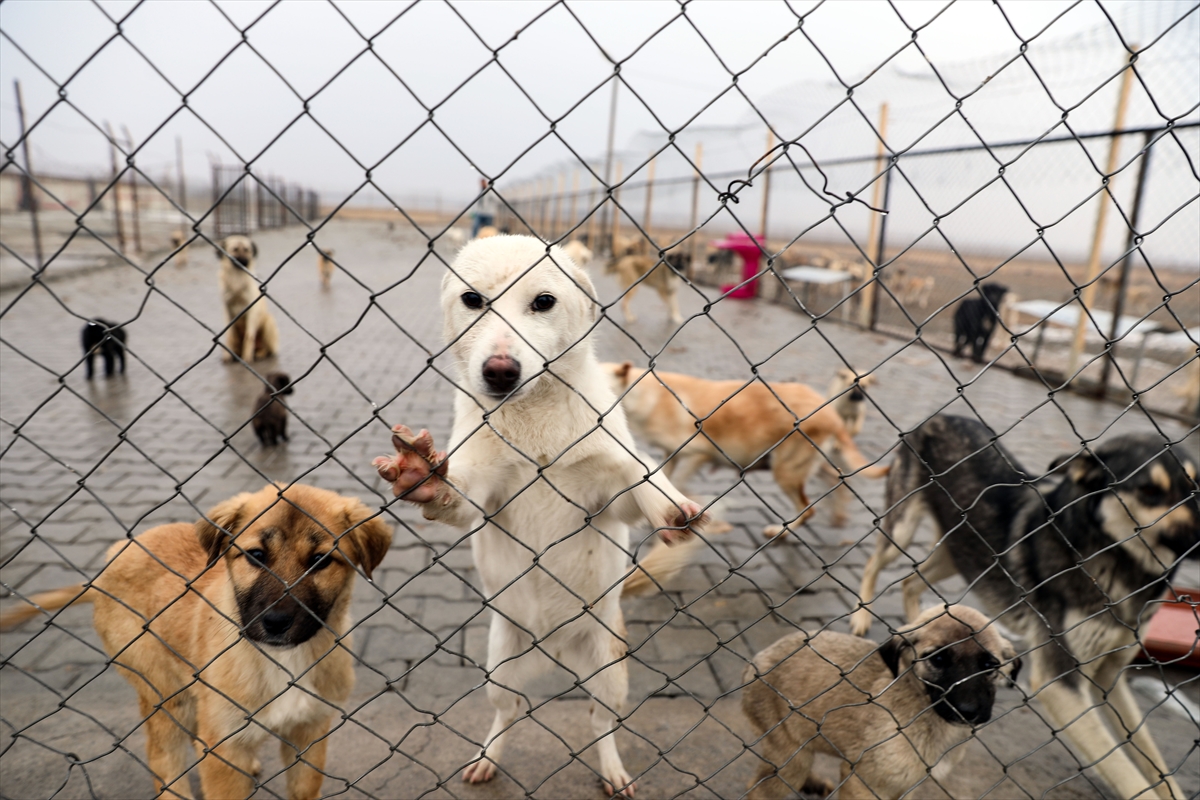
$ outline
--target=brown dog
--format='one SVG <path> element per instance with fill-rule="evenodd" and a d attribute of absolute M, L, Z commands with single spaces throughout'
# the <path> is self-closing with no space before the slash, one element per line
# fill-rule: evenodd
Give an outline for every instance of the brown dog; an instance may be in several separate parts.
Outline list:
<path fill-rule="evenodd" d="M 269 385 L 256 401 L 256 413 L 252 421 L 253 430 L 263 447 L 273 447 L 280 441 L 288 441 L 287 428 L 288 413 L 286 407 L 278 400 L 279 396 L 292 394 L 294 390 L 287 374 L 282 372 L 271 372 L 265 377 Z"/>
<path fill-rule="evenodd" d="M 268 310 L 266 301 L 261 295 L 261 287 L 254 273 L 257 247 L 247 236 L 233 235 L 221 241 L 218 256 L 220 260 L 219 282 L 228 325 L 227 350 L 223 359 L 229 363 L 237 355 L 247 362 L 276 355 L 278 351 L 278 330 L 275 320 Z"/>
<path fill-rule="evenodd" d="M 843 368 L 838 370 L 827 392 L 830 403 L 841 418 L 850 437 L 857 437 L 862 430 L 868 404 L 865 391 L 876 382 L 875 376 L 870 374 L 861 376 L 849 368 Z M 848 518 L 846 508 L 850 491 L 841 481 L 833 464 L 826 463 L 822 471 L 836 483 L 832 497 L 833 505 L 833 524 L 838 527 L 844 526 Z M 843 471 L 847 471 L 849 466 L 841 457 L 840 451 L 835 445 L 830 459 Z"/>
<path fill-rule="evenodd" d="M 750 800 L 787 797 L 803 788 L 827 793 L 834 787 L 820 786 L 809 777 L 814 755 L 819 752 L 842 759 L 839 800 L 919 797 L 918 785 L 931 777 L 935 781 L 949 773 L 963 753 L 957 747 L 972 736 L 972 727 L 990 720 L 998 680 L 1013 680 L 1021 665 L 1012 644 L 998 633 L 983 614 L 967 606 L 954 605 L 931 608 L 881 647 L 866 639 L 826 630 L 809 639 L 803 631 L 786 636 L 756 655 L 744 674 L 743 708 L 755 731 L 765 758 L 751 784 Z"/>
<path fill-rule="evenodd" d="M 670 458 L 662 470 L 680 488 L 706 463 L 722 464 L 744 470 L 770 467 L 779 486 L 795 505 L 798 518 L 789 524 L 796 525 L 814 513 L 803 486 L 823 454 L 816 448 L 837 447 L 846 465 L 871 477 L 886 476 L 887 466 L 868 467 L 866 459 L 857 448 L 837 411 L 817 392 L 804 384 L 706 380 L 672 372 L 635 370 L 631 362 L 603 364 L 634 431 Z M 763 535 L 774 537 L 784 532 L 782 526 L 767 526 Z"/>
<path fill-rule="evenodd" d="M 109 548 L 106 567 L 93 582 L 31 596 L 31 605 L 0 616 L 0 629 L 75 603 L 95 603 L 94 624 L 114 662 L 136 690 L 146 727 L 148 762 L 159 792 L 191 799 L 187 776 L 194 740 L 202 755 L 197 769 L 205 799 L 247 798 L 255 791 L 256 751 L 265 739 L 279 738 L 291 800 L 319 796 L 330 722 L 351 692 L 354 678 L 349 642 L 349 610 L 356 566 L 369 578 L 390 547 L 391 529 L 359 500 L 301 484 L 282 489 L 270 484 L 256 493 L 243 493 L 219 504 L 194 524 L 176 523 L 157 527 Z"/>
<path fill-rule="evenodd" d="M 177 251 L 174 258 L 176 267 L 181 268 L 187 267 L 189 262 L 188 250 L 185 244 L 188 238 L 183 230 L 174 230 L 170 235 L 170 245 L 173 251 Z"/>
<path fill-rule="evenodd" d="M 318 247 L 318 266 L 321 283 L 323 289 L 329 289 L 335 266 L 333 259 L 335 251 L 331 249 L 322 250 Z"/>

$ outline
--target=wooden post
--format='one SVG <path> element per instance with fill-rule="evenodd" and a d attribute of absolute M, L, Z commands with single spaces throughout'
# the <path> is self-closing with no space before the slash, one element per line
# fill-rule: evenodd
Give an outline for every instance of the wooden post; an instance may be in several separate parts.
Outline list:
<path fill-rule="evenodd" d="M 118 171 L 117 143 L 110 124 L 105 120 L 105 129 L 110 142 L 111 178 L 110 182 L 113 195 L 113 204 L 115 224 L 118 247 L 122 254 L 126 253 L 126 244 L 120 207 L 120 187 L 118 179 L 119 169 Z"/>
<path fill-rule="evenodd" d="M 578 223 L 576 214 L 577 210 L 577 202 L 580 184 L 580 174 L 578 169 L 575 169 L 573 174 L 572 189 L 570 200 L 570 208 L 569 215 L 567 219 L 567 227 L 573 231 L 572 236 L 576 239 L 577 233 L 573 232 Z"/>
<path fill-rule="evenodd" d="M 619 188 L 613 191 L 613 215 L 611 231 L 609 242 L 609 253 L 615 255 L 614 249 L 617 238 L 619 234 L 620 225 Z M 623 165 L 619 160 L 616 165 L 616 178 L 613 186 L 621 184 L 623 173 Z"/>
<path fill-rule="evenodd" d="M 176 161 L 178 181 L 178 198 L 177 202 L 184 211 L 181 222 L 181 233 L 186 240 L 188 233 L 187 194 L 186 189 L 185 176 L 183 164 L 183 154 L 181 137 L 176 136 Z"/>
<path fill-rule="evenodd" d="M 19 132 L 22 145 L 22 151 L 25 164 L 25 173 L 22 177 L 21 183 L 31 216 L 31 228 L 37 268 L 40 270 L 43 265 L 43 253 L 38 214 L 38 205 L 33 178 L 33 170 L 30 159 L 28 138 L 26 131 L 23 98 L 19 81 L 14 79 L 14 83 L 19 121 Z"/>
<path fill-rule="evenodd" d="M 764 249 L 769 252 L 773 252 L 767 244 L 767 233 L 771 176 L 768 158 L 768 166 L 764 167 L 763 173 L 763 190 L 761 210 L 760 234 L 762 238 Z M 767 137 L 767 145 L 766 152 L 770 152 L 775 145 L 775 139 L 773 131 L 768 128 Z"/>
<path fill-rule="evenodd" d="M 611 191 L 613 184 L 611 180 L 612 173 L 614 140 L 618 93 L 620 82 L 618 73 L 614 70 L 612 93 L 611 97 L 604 176 L 605 187 L 607 191 Z M 609 203 L 604 203 L 601 208 L 601 222 L 600 226 L 602 231 L 608 231 L 608 217 Z M 598 255 L 601 251 L 600 242 L 590 244 L 590 248 Z M 614 215 L 614 225 L 618 224 L 615 219 L 619 212 L 614 203 L 613 211 Z M 611 253 L 611 242 L 609 249 Z"/>
<path fill-rule="evenodd" d="M 653 185 L 654 184 L 655 172 L 656 158 L 652 157 L 649 163 L 648 167 L 645 208 L 644 215 L 643 228 L 647 237 L 653 241 L 651 229 L 652 221 Z"/>
<path fill-rule="evenodd" d="M 591 188 L 589 192 L 589 205 L 590 215 L 588 227 L 587 246 L 598 256 L 600 252 L 598 239 L 599 223 L 602 215 L 596 207 L 595 197 L 596 193 L 597 180 L 594 173 L 591 178 Z"/>
<path fill-rule="evenodd" d="M 137 170 L 131 167 L 129 171 L 131 190 L 131 198 L 135 253 L 142 253 L 142 247 L 140 232 L 139 207 L 137 188 Z M 134 142 L 127 127 L 123 124 L 122 128 L 130 154 L 132 154 L 135 148 Z"/>
<path fill-rule="evenodd" d="M 875 165 L 875 173 L 880 176 L 875 181 L 873 192 L 872 207 L 881 208 L 881 194 L 887 177 L 879 174 L 884 170 L 885 141 L 888 118 L 888 105 L 885 101 L 880 107 Z M 876 291 L 876 280 L 868 279 L 860 292 L 859 321 L 863 327 L 871 327 L 874 314 L 874 299 Z M 882 246 L 875 243 L 880 215 L 876 212 L 870 211 L 869 228 L 864 250 L 876 244 L 877 259 L 882 259 Z M 874 267 L 878 269 L 878 262 Z"/>
<path fill-rule="evenodd" d="M 1085 340 L 1086 325 L 1090 323 L 1086 311 L 1092 308 L 1094 304 L 1108 210 L 1119 152 L 1119 137 L 1113 136 L 1110 143 L 1110 149 L 1105 171 L 1106 189 L 1098 193 L 1100 201 L 1083 290 L 1080 296 L 1079 316 L 1076 323 L 1065 376 L 1068 381 L 1072 381 L 1077 370 Z M 1130 63 L 1122 74 L 1113 129 L 1122 130 L 1133 76 L 1133 67 Z"/>
<path fill-rule="evenodd" d="M 698 142 L 696 146 L 694 161 L 695 167 L 695 175 L 693 179 L 691 211 L 689 228 L 691 239 L 690 258 L 687 273 L 689 281 L 693 279 L 699 241 L 699 232 L 697 231 L 699 198 L 702 170 L 703 148 L 702 143 Z"/>
<path fill-rule="evenodd" d="M 563 196 L 565 192 L 565 174 L 560 173 L 557 182 L 557 191 L 554 197 L 553 216 L 550 228 L 550 235 L 549 239 L 552 241 L 557 239 L 559 235 Z"/>

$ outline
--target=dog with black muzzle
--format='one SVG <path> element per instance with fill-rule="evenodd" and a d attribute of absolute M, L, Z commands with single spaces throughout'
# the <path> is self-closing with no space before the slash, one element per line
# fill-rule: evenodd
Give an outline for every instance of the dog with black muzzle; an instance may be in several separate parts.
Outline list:
<path fill-rule="evenodd" d="M 352 691 L 354 676 L 349 636 L 351 591 L 358 570 L 369 579 L 391 545 L 391 528 L 359 500 L 298 483 L 285 489 L 272 484 L 255 493 L 242 493 L 217 505 L 197 522 L 162 525 L 111 546 L 106 565 L 94 581 L 30 596 L 27 605 L 0 615 L 0 630 L 73 604 L 94 603 L 94 624 L 113 662 L 135 688 L 146 731 L 148 763 L 159 793 L 192 799 L 188 778 L 195 749 L 204 748 L 197 768 L 204 798 L 248 798 L 256 791 L 257 749 L 268 737 L 280 740 L 289 800 L 308 800 L 320 795 L 330 722 Z"/>
<path fill-rule="evenodd" d="M 969 347 L 971 359 L 978 364 L 983 362 L 988 343 L 1000 318 L 1000 310 L 1004 297 L 1008 292 L 1007 287 L 994 283 L 985 283 L 979 289 L 981 297 L 964 299 L 957 308 L 953 319 L 955 335 L 954 355 L 959 358 L 965 348 Z"/>
<path fill-rule="evenodd" d="M 1013 647 L 980 612 L 965 605 L 931 607 L 880 647 L 866 639 L 826 630 L 812 637 L 800 632 L 786 636 L 756 655 L 744 674 L 743 708 L 756 733 L 763 760 L 750 786 L 750 800 L 786 797 L 804 790 L 827 795 L 834 787 L 809 778 L 815 753 L 821 752 L 842 759 L 840 800 L 911 797 L 922 781 L 945 777 L 963 755 L 959 746 L 973 735 L 973 728 L 990 721 L 997 683 L 1014 680 L 1021 665 Z"/>
<path fill-rule="evenodd" d="M 958 572 L 1007 629 L 1021 636 L 1029 647 L 1031 689 L 1082 756 L 1121 797 L 1180 798 L 1184 796 L 1153 739 L 1124 676 L 1138 649 L 1139 631 L 1144 631 L 1180 562 L 1200 546 L 1200 494 L 1195 457 L 1156 434 L 1124 435 L 1054 461 L 1044 479 L 1030 474 L 998 442 L 994 432 L 974 419 L 938 414 L 904 437 L 886 482 L 887 513 L 875 551 L 863 572 L 860 609 L 852 615 L 851 632 L 864 635 L 872 622 L 870 607 L 879 573 L 899 555 L 906 554 L 923 519 L 932 518 L 938 539 L 929 555 L 903 583 L 906 615 L 915 617 L 923 589 Z"/>
<path fill-rule="evenodd" d="M 248 236 L 232 235 L 219 242 L 217 254 L 220 261 L 219 284 L 228 326 L 227 349 L 223 357 L 229 363 L 237 356 L 247 363 L 276 355 L 279 348 L 279 337 L 276 321 L 269 311 L 259 282 L 255 274 L 255 262 L 258 252 L 257 246 Z"/>

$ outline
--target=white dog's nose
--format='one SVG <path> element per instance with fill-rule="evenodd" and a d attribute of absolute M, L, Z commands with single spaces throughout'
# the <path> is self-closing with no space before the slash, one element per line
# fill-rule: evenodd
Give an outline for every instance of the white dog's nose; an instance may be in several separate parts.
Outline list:
<path fill-rule="evenodd" d="M 487 359 L 482 368 L 483 378 L 491 393 L 496 396 L 504 396 L 510 393 L 516 386 L 520 380 L 521 374 L 520 362 L 508 355 L 496 355 Z"/>

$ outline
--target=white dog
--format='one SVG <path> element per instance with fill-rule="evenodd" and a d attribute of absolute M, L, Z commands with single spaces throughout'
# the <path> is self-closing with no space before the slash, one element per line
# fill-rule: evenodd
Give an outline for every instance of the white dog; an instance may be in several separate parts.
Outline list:
<path fill-rule="evenodd" d="M 437 451 L 427 430 L 414 435 L 403 424 L 393 428 L 396 455 L 375 459 L 375 466 L 397 496 L 423 506 L 424 516 L 473 532 L 472 549 L 493 613 L 488 646 L 488 696 L 498 713 L 476 761 L 464 770 L 463 780 L 473 783 L 493 778 L 508 730 L 522 713 L 521 688 L 551 665 L 547 655 L 574 672 L 592 698 L 591 717 L 605 790 L 631 798 L 635 790 L 610 734 L 627 692 L 625 628 L 619 603 L 623 577 L 629 573 L 628 524 L 648 520 L 667 541 L 686 538 L 689 524 L 700 527 L 708 518 L 659 473 L 648 477 L 621 410 L 595 357 L 590 334 L 597 317 L 595 290 L 586 273 L 560 250 L 532 237 L 502 235 L 474 241 L 462 249 L 442 284 L 444 332 L 460 371 L 449 455 Z"/>
<path fill-rule="evenodd" d="M 247 363 L 278 354 L 279 341 L 278 328 L 262 294 L 261 286 L 255 275 L 255 262 L 258 247 L 247 236 L 231 235 L 220 242 L 217 254 L 221 264 L 218 276 L 220 289 L 228 323 L 227 346 L 224 361 L 230 362 L 238 355 Z"/>

